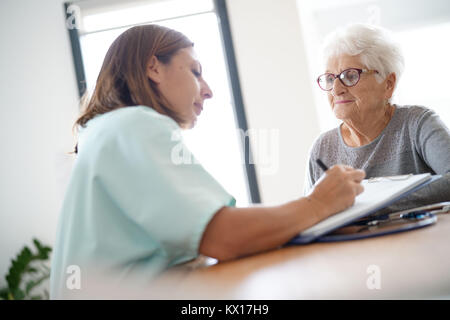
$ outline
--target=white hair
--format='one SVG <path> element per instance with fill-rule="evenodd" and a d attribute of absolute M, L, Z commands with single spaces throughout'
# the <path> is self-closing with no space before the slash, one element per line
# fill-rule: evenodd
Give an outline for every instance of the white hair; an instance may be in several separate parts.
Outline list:
<path fill-rule="evenodd" d="M 400 47 L 392 38 L 391 33 L 387 30 L 376 26 L 364 24 L 353 24 L 342 28 L 338 29 L 327 36 L 324 41 L 322 52 L 325 64 L 332 57 L 344 54 L 352 56 L 360 55 L 360 62 L 368 69 L 373 69 L 378 71 L 377 80 L 381 83 L 391 72 L 396 74 L 397 84 L 404 68 L 404 59 Z"/>

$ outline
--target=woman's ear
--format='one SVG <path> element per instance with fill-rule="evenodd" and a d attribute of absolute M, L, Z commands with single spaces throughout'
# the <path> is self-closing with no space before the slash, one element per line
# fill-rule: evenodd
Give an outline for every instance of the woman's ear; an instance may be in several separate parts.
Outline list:
<path fill-rule="evenodd" d="M 147 77 L 153 81 L 154 82 L 158 84 L 162 81 L 162 75 L 163 77 L 162 70 L 162 63 L 158 60 L 156 56 L 153 55 L 149 60 L 148 64 L 147 62 L 146 73 Z"/>
<path fill-rule="evenodd" d="M 391 73 L 387 76 L 385 81 L 386 85 L 386 98 L 390 99 L 392 97 L 396 84 L 396 75 L 393 71 L 393 73 Z"/>

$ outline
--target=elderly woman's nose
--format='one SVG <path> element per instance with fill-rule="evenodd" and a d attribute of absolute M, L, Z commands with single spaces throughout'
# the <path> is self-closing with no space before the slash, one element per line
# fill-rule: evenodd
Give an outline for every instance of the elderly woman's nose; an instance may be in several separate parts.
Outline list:
<path fill-rule="evenodd" d="M 341 94 L 347 90 L 346 88 L 341 82 L 338 78 L 335 78 L 333 85 L 332 92 L 333 95 L 336 96 Z"/>

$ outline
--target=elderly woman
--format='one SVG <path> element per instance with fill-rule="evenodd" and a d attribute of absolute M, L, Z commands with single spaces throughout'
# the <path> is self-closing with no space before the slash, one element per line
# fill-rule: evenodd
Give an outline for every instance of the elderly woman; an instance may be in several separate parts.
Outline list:
<path fill-rule="evenodd" d="M 403 58 L 399 49 L 386 30 L 368 25 L 356 24 L 336 31 L 326 38 L 324 48 L 324 56 L 326 63 L 325 73 L 319 76 L 317 80 L 320 89 L 327 93 L 329 103 L 336 118 L 343 121 L 338 127 L 320 135 L 313 145 L 310 155 L 306 187 L 310 188 L 317 182 L 323 172 L 316 162 L 319 158 L 327 165 L 344 164 L 365 170 L 367 178 L 381 176 L 428 173 L 445 175 L 450 172 L 450 131 L 435 112 L 422 106 L 402 106 L 390 103 L 404 65 Z M 432 200 L 450 200 L 448 174 L 445 179 L 441 179 L 441 186 L 437 192 L 442 193 Z"/>

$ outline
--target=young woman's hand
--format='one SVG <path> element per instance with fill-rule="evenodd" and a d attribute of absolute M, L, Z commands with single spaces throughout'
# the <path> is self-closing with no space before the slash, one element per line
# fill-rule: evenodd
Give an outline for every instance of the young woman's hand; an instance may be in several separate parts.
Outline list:
<path fill-rule="evenodd" d="M 331 215 L 341 211 L 353 205 L 355 198 L 358 194 L 362 193 L 364 189 L 361 183 L 365 176 L 364 170 L 354 169 L 351 167 L 343 165 L 335 165 L 327 171 L 315 185 L 311 194 L 307 197 L 311 204 L 314 208 L 318 219 L 322 220 Z"/>
<path fill-rule="evenodd" d="M 364 171 L 354 169 L 348 166 L 336 165 L 328 170 L 315 186 L 312 193 L 308 196 L 277 206 L 257 206 L 245 208 L 224 207 L 220 209 L 210 221 L 203 235 L 199 249 L 199 253 L 221 260 L 227 260 L 242 256 L 275 248 L 284 244 L 300 232 L 310 227 L 331 215 L 345 209 L 353 204 L 356 196 L 364 190 L 360 183 L 365 176 Z"/>

